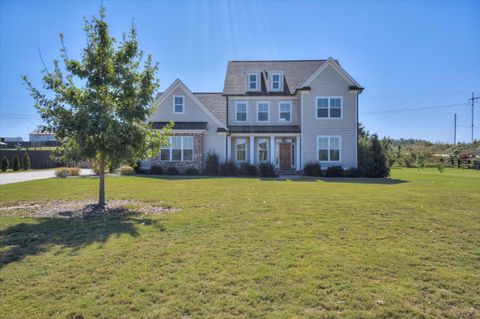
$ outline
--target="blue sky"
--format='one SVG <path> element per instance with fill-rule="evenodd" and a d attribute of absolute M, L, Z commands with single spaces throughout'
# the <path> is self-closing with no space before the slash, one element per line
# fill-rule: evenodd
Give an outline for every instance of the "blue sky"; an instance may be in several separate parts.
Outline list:
<path fill-rule="evenodd" d="M 133 17 L 138 28 L 138 36 L 142 49 L 160 63 L 159 77 L 162 91 L 178 77 L 194 91 L 222 91 L 227 60 L 270 59 L 312 59 L 334 57 L 366 89 L 360 97 L 360 119 L 371 132 L 377 132 L 382 136 L 421 138 L 436 141 L 453 142 L 453 113 L 458 113 L 458 140 L 469 141 L 471 114 L 468 99 L 473 91 L 480 96 L 480 1 L 384 2 L 249 1 L 105 1 L 112 35 L 118 38 L 128 29 Z M 0 136 L 22 136 L 25 140 L 29 134 L 41 121 L 20 78 L 21 74 L 27 74 L 36 86 L 41 86 L 40 73 L 42 66 L 38 53 L 39 48 L 47 64 L 60 55 L 58 33 L 63 32 L 71 56 L 78 56 L 85 44 L 83 17 L 97 14 L 100 1 L 0 1 Z M 475 137 L 480 139 L 480 103 L 476 105 Z"/>

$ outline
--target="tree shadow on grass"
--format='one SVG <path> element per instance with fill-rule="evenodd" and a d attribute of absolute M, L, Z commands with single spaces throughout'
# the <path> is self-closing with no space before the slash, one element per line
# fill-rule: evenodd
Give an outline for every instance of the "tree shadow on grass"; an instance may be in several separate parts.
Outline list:
<path fill-rule="evenodd" d="M 94 216 L 86 218 L 79 217 L 65 218 L 38 218 L 35 223 L 23 223 L 12 226 L 4 230 L 0 231 L 0 247 L 7 247 L 7 249 L 0 252 L 0 269 L 12 262 L 17 262 L 28 256 L 38 255 L 47 251 L 55 246 L 60 246 L 63 248 L 73 248 L 77 250 L 93 243 L 98 243 L 102 245 L 110 238 L 114 236 L 118 237 L 125 234 L 135 237 L 140 235 L 137 229 L 138 225 L 153 225 L 160 231 L 165 231 L 164 227 L 155 220 L 140 217 L 140 213 L 133 212 L 125 208 L 116 208 L 114 214 L 109 214 L 108 210 L 102 215 Z M 63 215 L 68 217 L 68 212 Z"/>
<path fill-rule="evenodd" d="M 304 182 L 315 182 L 338 183 L 365 184 L 391 185 L 393 185 L 410 182 L 405 180 L 385 178 L 350 178 L 336 177 L 338 178 L 332 177 L 298 177 L 290 178 L 286 177 L 284 178 L 262 178 L 261 181 L 281 181 Z"/>

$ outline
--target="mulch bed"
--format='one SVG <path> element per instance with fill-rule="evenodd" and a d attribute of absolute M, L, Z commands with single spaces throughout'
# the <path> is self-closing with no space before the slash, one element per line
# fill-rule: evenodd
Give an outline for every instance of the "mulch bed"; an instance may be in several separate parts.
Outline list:
<path fill-rule="evenodd" d="M 43 218 L 55 217 L 68 218 L 78 217 L 83 218 L 98 216 L 113 215 L 122 215 L 135 213 L 150 214 L 161 214 L 171 212 L 179 211 L 180 208 L 155 206 L 151 203 L 134 200 L 109 200 L 104 207 L 99 207 L 95 201 L 91 200 L 87 200 L 75 201 L 71 200 L 69 201 L 51 201 L 43 203 L 24 203 L 12 206 L 6 206 L 0 207 L 0 213 L 5 212 L 28 212 L 28 217 Z"/>

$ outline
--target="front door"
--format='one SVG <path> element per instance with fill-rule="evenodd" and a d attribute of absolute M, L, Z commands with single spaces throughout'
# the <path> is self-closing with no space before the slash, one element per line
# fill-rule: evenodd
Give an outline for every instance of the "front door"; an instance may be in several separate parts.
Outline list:
<path fill-rule="evenodd" d="M 280 146 L 280 169 L 291 169 L 291 149 L 290 144 L 286 143 L 281 143 Z"/>

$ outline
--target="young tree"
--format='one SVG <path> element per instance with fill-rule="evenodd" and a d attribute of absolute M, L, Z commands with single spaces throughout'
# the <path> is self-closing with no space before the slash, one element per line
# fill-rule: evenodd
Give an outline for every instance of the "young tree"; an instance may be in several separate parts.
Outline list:
<path fill-rule="evenodd" d="M 79 155 L 84 159 L 98 159 L 100 168 L 98 205 L 103 207 L 105 203 L 105 162 L 114 160 L 128 161 L 136 157 L 141 157 L 158 152 L 158 146 L 165 144 L 172 122 L 163 132 L 150 130 L 145 120 L 153 112 L 152 105 L 155 90 L 159 85 L 154 76 L 159 66 L 152 61 L 151 55 L 142 63 L 143 52 L 138 48 L 136 28 L 133 24 L 128 35 L 124 35 L 122 41 L 116 45 L 116 41 L 109 33 L 108 25 L 105 21 L 105 11 L 102 7 L 98 16 L 86 21 L 84 28 L 87 39 L 87 44 L 79 60 L 69 58 L 61 33 L 60 38 L 62 46 L 61 55 L 64 65 L 62 70 L 57 60 L 53 60 L 54 68 L 51 73 L 45 68 L 42 73 L 44 89 L 51 93 L 47 96 L 33 86 L 25 75 L 23 78 L 36 102 L 37 109 L 47 124 L 45 128 L 54 132 L 61 141 L 67 140 L 75 144 Z"/>
<path fill-rule="evenodd" d="M 369 164 L 367 168 L 367 176 L 376 178 L 387 177 L 389 176 L 390 170 L 387 165 L 387 161 L 384 150 L 381 143 L 376 134 L 372 134 L 369 149 Z"/>
<path fill-rule="evenodd" d="M 13 171 L 18 171 L 20 168 L 20 164 L 19 159 L 17 155 L 15 155 L 13 161 L 12 167 Z"/>
<path fill-rule="evenodd" d="M 8 159 L 4 156 L 2 159 L 1 165 L 1 169 L 4 173 L 8 168 L 9 166 L 9 162 Z"/>
<path fill-rule="evenodd" d="M 28 153 L 24 153 L 26 154 L 23 157 L 22 162 L 22 166 L 23 170 L 27 170 L 30 169 L 31 165 L 30 157 L 29 157 Z"/>

